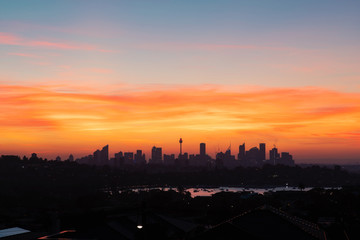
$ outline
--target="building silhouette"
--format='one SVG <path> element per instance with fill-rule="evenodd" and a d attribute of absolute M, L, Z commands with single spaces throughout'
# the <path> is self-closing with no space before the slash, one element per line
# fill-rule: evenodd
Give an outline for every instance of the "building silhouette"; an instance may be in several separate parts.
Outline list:
<path fill-rule="evenodd" d="M 259 148 L 255 147 L 254 147 L 246 151 L 246 166 L 254 166 L 258 165 L 260 158 L 260 152 Z"/>
<path fill-rule="evenodd" d="M 124 164 L 127 165 L 132 165 L 134 162 L 134 153 L 132 152 L 125 152 L 124 155 Z"/>
<path fill-rule="evenodd" d="M 73 162 L 74 160 L 74 158 L 72 154 L 70 154 L 68 158 L 68 161 Z"/>
<path fill-rule="evenodd" d="M 76 162 L 80 164 L 82 164 L 95 165 L 93 159 L 93 155 L 89 155 L 87 156 L 86 156 L 76 159 Z"/>
<path fill-rule="evenodd" d="M 121 151 L 117 153 L 114 154 L 116 155 L 114 155 L 116 160 L 119 160 L 124 157 L 123 154 L 123 152 Z"/>
<path fill-rule="evenodd" d="M 270 150 L 269 154 L 270 154 L 269 164 L 275 165 L 279 164 L 283 165 L 294 166 L 295 164 L 295 163 L 292 156 L 289 152 L 282 152 L 281 155 L 279 154 L 278 150 L 274 145 L 274 148 Z"/>
<path fill-rule="evenodd" d="M 179 156 L 183 155 L 182 154 L 182 145 L 183 141 L 181 137 L 179 140 L 180 147 L 180 151 Z"/>
<path fill-rule="evenodd" d="M 266 159 L 266 144 L 264 143 L 260 143 L 259 146 L 259 161 L 265 161 Z"/>
<path fill-rule="evenodd" d="M 40 160 L 39 159 L 36 153 L 32 153 L 30 159 L 29 160 L 33 162 Z"/>
<path fill-rule="evenodd" d="M 228 168 L 234 168 L 240 166 L 239 161 L 235 160 L 235 156 L 233 155 L 231 155 L 231 146 L 229 146 L 225 153 L 221 152 L 217 153 L 216 155 L 216 159 L 215 163 L 216 167 L 221 168 L 223 167 Z"/>
<path fill-rule="evenodd" d="M 107 145 L 103 147 L 101 151 L 100 150 L 96 150 L 93 154 L 93 165 L 100 165 L 98 166 L 107 165 L 109 164 L 109 146 Z"/>
<path fill-rule="evenodd" d="M 151 157 L 148 162 L 149 164 L 158 165 L 164 164 L 168 166 L 175 165 L 178 167 L 184 167 L 189 166 L 213 168 L 213 167 L 226 168 L 234 168 L 239 166 L 250 167 L 260 167 L 266 163 L 273 165 L 280 164 L 292 166 L 295 164 L 293 157 L 289 152 L 282 152 L 280 157 L 278 150 L 275 146 L 269 152 L 269 160 L 266 159 L 266 143 L 259 143 L 259 147 L 253 147 L 246 151 L 245 147 L 245 143 L 239 145 L 239 152 L 237 155 L 237 160 L 231 153 L 231 144 L 225 152 L 218 152 L 215 159 L 211 158 L 206 152 L 206 143 L 199 143 L 199 154 L 188 154 L 187 152 L 183 153 L 182 144 L 182 140 L 180 137 L 180 153 L 176 159 L 175 154 L 162 154 L 162 148 L 154 146 L 151 150 Z M 146 164 L 145 154 L 141 150 L 137 150 L 135 154 L 132 152 L 121 152 L 115 153 L 115 156 L 109 160 L 109 146 L 105 145 L 101 150 L 97 150 L 91 155 L 76 159 L 77 162 L 82 164 L 99 165 L 97 166 L 109 165 L 120 168 L 126 165 L 132 165 L 137 166 Z M 29 160 L 37 161 L 38 157 L 34 152 Z M 68 160 L 73 162 L 73 157 L 71 154 Z M 59 156 L 56 160 L 60 160 Z"/>
<path fill-rule="evenodd" d="M 137 153 L 136 151 L 134 162 L 135 160 L 135 164 L 140 165 L 146 164 L 145 156 L 146 155 L 142 153 L 142 150 L 137 150 Z"/>
<path fill-rule="evenodd" d="M 189 155 L 189 165 L 196 166 L 200 166 L 204 167 L 209 165 L 209 161 L 212 159 L 206 154 L 206 144 L 204 143 L 200 143 L 200 150 L 199 154 L 195 155 L 193 154 Z"/>
<path fill-rule="evenodd" d="M 245 161 L 245 143 L 241 144 L 243 145 L 239 145 L 239 149 L 238 160 L 243 161 Z"/>
<path fill-rule="evenodd" d="M 278 164 L 279 158 L 280 160 L 280 156 L 278 152 L 278 149 L 274 146 L 269 152 L 270 164 L 274 165 Z"/>
<path fill-rule="evenodd" d="M 149 161 L 150 164 L 162 164 L 162 148 L 157 148 L 155 145 L 152 149 L 152 153 L 151 158 Z"/>
<path fill-rule="evenodd" d="M 174 165 L 175 163 L 175 154 L 171 154 L 171 155 L 164 154 L 164 164 L 167 165 Z"/>
<path fill-rule="evenodd" d="M 281 154 L 281 158 L 280 158 L 278 163 L 283 165 L 287 165 L 292 166 L 294 165 L 294 163 L 292 155 L 289 154 L 289 152 L 282 152 Z"/>
<path fill-rule="evenodd" d="M 119 167 L 124 164 L 124 159 L 123 152 L 121 151 L 119 152 L 114 154 L 114 158 L 115 157 L 112 164 L 115 167 Z"/>
<path fill-rule="evenodd" d="M 188 166 L 189 164 L 189 155 L 186 151 L 184 154 L 179 155 L 177 161 L 175 161 L 175 164 L 179 166 Z"/>
<path fill-rule="evenodd" d="M 206 154 L 206 144 L 204 143 L 200 143 L 200 156 L 204 157 Z"/>

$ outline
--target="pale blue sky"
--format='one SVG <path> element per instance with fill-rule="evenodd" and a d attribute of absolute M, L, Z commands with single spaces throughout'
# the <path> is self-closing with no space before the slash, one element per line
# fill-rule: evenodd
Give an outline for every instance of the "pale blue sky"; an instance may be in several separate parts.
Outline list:
<path fill-rule="evenodd" d="M 21 38 L 22 44 L 0 44 L 0 80 L 4 82 L 22 83 L 50 81 L 83 81 L 87 79 L 95 83 L 122 84 L 209 84 L 256 85 L 273 87 L 316 86 L 353 91 L 359 91 L 360 61 L 360 1 L 354 1 L 178 1 L 23 1 L 0 1 L 0 32 Z M 95 47 L 106 51 L 70 49 L 59 48 L 54 46 L 38 46 L 28 42 L 43 41 Z M 101 69 L 89 77 L 88 69 Z"/>

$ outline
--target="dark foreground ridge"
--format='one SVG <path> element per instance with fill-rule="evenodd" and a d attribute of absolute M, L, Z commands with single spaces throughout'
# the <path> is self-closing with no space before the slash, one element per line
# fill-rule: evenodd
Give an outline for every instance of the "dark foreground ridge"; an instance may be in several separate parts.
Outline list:
<path fill-rule="evenodd" d="M 200 167 L 166 168 L 162 166 L 146 166 L 139 168 L 118 169 L 107 166 L 96 166 L 82 165 L 75 162 L 44 161 L 39 159 L 21 159 L 15 156 L 1 156 L 0 161 L 0 230 L 16 227 L 31 231 L 15 235 L 17 238 L 7 237 L 3 239 L 58 239 L 62 238 L 75 239 L 326 239 L 359 239 L 360 219 L 360 175 L 342 170 L 341 166 L 336 166 L 332 169 L 314 166 L 305 168 L 279 165 L 247 168 L 239 167 L 231 170 L 222 168 L 209 170 Z M 185 189 L 192 186 L 210 187 L 223 186 L 264 187 L 285 186 L 299 188 L 299 191 L 266 192 L 262 195 L 249 191 L 235 192 L 220 192 L 208 197 L 193 197 Z M 133 186 L 169 186 L 174 189 L 167 191 L 155 190 L 132 191 Z M 309 191 L 302 191 L 305 187 L 317 187 Z M 335 187 L 339 189 L 326 189 L 322 187 Z"/>

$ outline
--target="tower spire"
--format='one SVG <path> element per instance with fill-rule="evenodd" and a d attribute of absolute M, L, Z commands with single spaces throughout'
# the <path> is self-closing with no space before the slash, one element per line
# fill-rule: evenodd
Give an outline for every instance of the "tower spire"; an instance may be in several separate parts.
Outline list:
<path fill-rule="evenodd" d="M 179 141 L 180 145 L 180 157 L 182 154 L 182 143 L 183 141 L 181 137 Z"/>

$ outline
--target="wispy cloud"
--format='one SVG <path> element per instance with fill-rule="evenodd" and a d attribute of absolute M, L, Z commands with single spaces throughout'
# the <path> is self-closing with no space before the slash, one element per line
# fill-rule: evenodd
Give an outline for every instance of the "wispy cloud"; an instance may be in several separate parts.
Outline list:
<path fill-rule="evenodd" d="M 40 58 L 40 56 L 33 54 L 28 53 L 24 53 L 10 52 L 12 53 L 8 53 L 8 55 L 17 56 L 31 58 Z"/>
<path fill-rule="evenodd" d="M 110 50 L 104 49 L 98 46 L 93 45 L 84 43 L 73 43 L 56 41 L 38 40 L 32 40 L 23 38 L 10 33 L 8 33 L 0 32 L 0 44 L 6 45 L 10 45 L 25 46 L 30 47 L 47 48 L 51 49 L 74 50 L 91 51 L 106 52 L 113 52 Z"/>
<path fill-rule="evenodd" d="M 0 44 L 13 45 L 17 45 L 21 44 L 21 39 L 16 36 L 12 34 L 0 32 Z"/>
<path fill-rule="evenodd" d="M 304 49 L 292 47 L 267 45 L 242 44 L 224 44 L 202 43 L 191 43 L 169 42 L 163 43 L 148 43 L 135 46 L 142 49 L 157 50 L 164 50 L 168 51 L 173 50 L 195 50 L 208 51 L 231 50 L 249 50 L 256 51 L 254 50 L 261 51 L 259 50 L 273 51 L 296 52 L 312 52 L 317 51 L 312 49 Z"/>
<path fill-rule="evenodd" d="M 98 19 L 91 22 L 87 21 L 88 25 L 80 25 L 82 26 L 72 24 L 67 26 L 59 26 L 47 25 L 46 23 L 38 24 L 33 22 L 11 21 L 2 20 L 0 23 L 0 28 L 2 26 L 6 26 L 16 32 L 45 32 L 50 34 L 55 33 L 60 33 L 70 35 L 84 36 L 92 38 L 92 37 L 101 38 L 110 38 L 116 36 L 124 35 L 124 30 L 119 28 L 118 26 L 114 27 L 109 22 L 103 23 Z"/>
<path fill-rule="evenodd" d="M 230 138 L 255 142 L 260 139 L 266 142 L 280 141 L 284 148 L 301 149 L 306 142 L 316 142 L 326 138 L 332 140 L 321 146 L 332 150 L 336 144 L 346 144 L 345 149 L 360 144 L 359 128 L 360 116 L 360 94 L 339 92 L 318 88 L 266 88 L 256 91 L 248 91 L 226 90 L 216 87 L 204 89 L 200 87 L 188 86 L 174 88 L 158 89 L 145 88 L 141 91 L 118 90 L 116 94 L 92 93 L 83 93 L 79 90 L 75 91 L 59 91 L 51 87 L 26 87 L 1 85 L 0 90 L 0 109 L 3 114 L 0 118 L 0 130 L 6 136 L 17 136 L 17 144 L 22 146 L 31 135 L 39 137 L 38 144 L 46 145 L 52 139 L 61 146 L 71 143 L 76 147 L 77 142 L 91 145 L 95 139 L 100 142 L 110 142 L 115 144 L 119 141 L 123 141 L 135 148 L 129 139 L 136 135 L 139 141 L 146 142 L 157 141 L 171 150 L 173 138 L 181 135 L 193 143 L 215 138 L 217 142 L 226 141 Z M 9 144 L 2 140 L 2 145 Z"/>
<path fill-rule="evenodd" d="M 88 68 L 84 70 L 94 73 L 101 74 L 109 74 L 113 73 L 113 70 L 112 69 L 102 68 Z"/>

